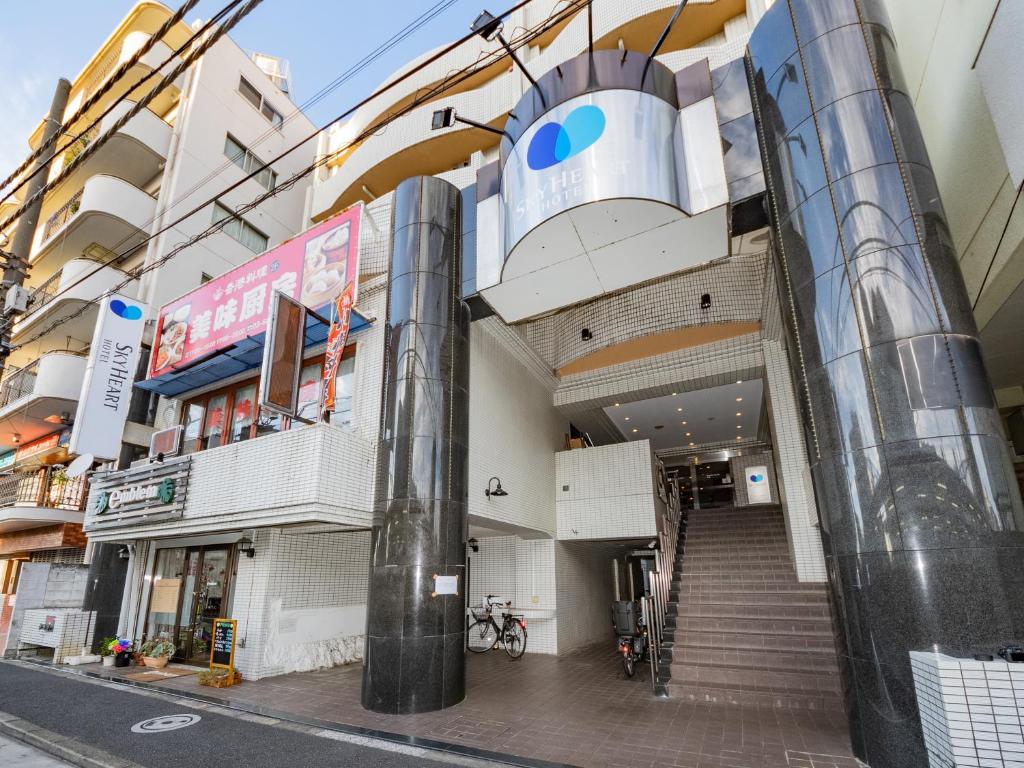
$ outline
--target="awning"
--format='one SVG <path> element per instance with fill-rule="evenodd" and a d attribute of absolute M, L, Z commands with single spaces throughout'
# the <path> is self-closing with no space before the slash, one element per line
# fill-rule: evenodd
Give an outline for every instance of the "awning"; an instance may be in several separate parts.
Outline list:
<path fill-rule="evenodd" d="M 135 384 L 137 388 L 155 392 L 167 397 L 174 397 L 224 380 L 247 371 L 260 368 L 262 362 L 265 336 L 265 332 L 244 339 L 229 347 L 217 351 L 206 358 L 187 366 Z M 311 313 L 306 317 L 305 348 L 325 343 L 330 327 Z M 350 336 L 368 327 L 374 321 L 368 318 L 357 309 L 353 309 L 350 328 Z"/>

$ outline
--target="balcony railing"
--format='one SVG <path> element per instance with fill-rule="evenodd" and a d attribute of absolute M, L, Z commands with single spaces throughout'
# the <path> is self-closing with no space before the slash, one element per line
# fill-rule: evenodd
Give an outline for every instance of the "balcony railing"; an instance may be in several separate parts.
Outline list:
<path fill-rule="evenodd" d="M 58 270 L 41 284 L 33 290 L 29 297 L 28 304 L 30 312 L 34 312 L 47 304 L 58 293 L 61 280 L 64 274 L 64 270 Z M 99 259 L 84 254 L 75 258 L 78 261 L 90 261 L 98 264 L 103 262 Z"/>
<path fill-rule="evenodd" d="M 0 477 L 0 507 L 27 506 L 83 512 L 88 495 L 88 483 L 85 477 L 68 478 L 64 470 L 53 467 L 45 467 L 29 473 L 16 473 Z"/>
<path fill-rule="evenodd" d="M 88 131 L 82 134 L 70 144 L 63 154 L 62 167 L 67 167 L 96 137 L 99 134 L 100 126 L 96 125 Z"/>
<path fill-rule="evenodd" d="M 40 359 L 36 359 L 25 366 L 8 374 L 0 384 L 0 409 L 32 393 L 35 385 Z"/>
<path fill-rule="evenodd" d="M 44 226 L 42 242 L 46 241 L 58 230 L 73 216 L 77 213 L 80 207 L 84 189 L 77 192 L 68 202 L 48 218 Z"/>

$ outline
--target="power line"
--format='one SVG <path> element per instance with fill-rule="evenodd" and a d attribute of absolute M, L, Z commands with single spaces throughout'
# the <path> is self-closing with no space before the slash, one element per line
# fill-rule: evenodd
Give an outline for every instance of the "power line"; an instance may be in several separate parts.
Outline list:
<path fill-rule="evenodd" d="M 68 321 L 84 313 L 89 306 L 97 304 L 103 297 L 117 292 L 143 275 L 163 265 L 188 248 L 220 230 L 231 221 L 287 189 L 341 153 L 438 95 L 461 83 L 505 57 L 507 53 L 499 49 L 492 53 L 493 60 L 478 66 L 480 59 L 469 67 L 463 68 L 459 77 L 444 81 L 422 97 L 403 107 L 366 129 L 343 147 L 316 160 L 283 183 L 232 211 L 232 216 L 222 219 L 173 249 L 155 261 L 135 269 L 121 282 L 99 296 L 90 300 L 72 314 L 52 323 L 13 349 L 19 349 L 37 340 Z M 58 293 L 62 293 L 89 278 L 107 264 L 125 257 L 164 231 L 175 226 L 206 207 L 312 139 L 323 129 L 300 141 L 242 179 L 164 227 L 127 251 L 108 262 L 101 264 Z M 346 118 L 366 104 L 387 92 L 474 37 L 477 33 L 470 33 L 451 44 L 327 123 L 326 127 Z M 586 6 L 587 0 L 572 0 L 565 8 L 510 44 L 514 48 L 521 47 Z M 523 0 L 496 17 L 503 18 L 528 5 L 531 0 Z"/>
<path fill-rule="evenodd" d="M 50 181 L 24 203 L 0 225 L 0 232 L 4 229 L 30 206 L 32 202 L 41 197 L 61 183 L 78 167 L 101 147 L 133 118 L 149 105 L 165 87 L 178 78 L 193 62 L 204 54 L 211 46 L 260 4 L 264 0 L 248 0 L 245 4 L 208 35 L 198 46 L 194 48 L 168 73 L 156 85 L 148 94 L 137 102 L 103 134 L 94 140 Z"/>
<path fill-rule="evenodd" d="M 49 139 L 42 142 L 0 185 L 0 190 L 4 189 L 12 182 L 64 134 L 70 132 L 71 127 L 80 119 L 147 53 L 167 34 L 174 25 L 181 21 L 185 14 L 197 4 L 200 0 L 186 0 L 143 44 L 132 56 L 121 64 L 105 81 L 76 111 L 72 116 L 62 123 L 60 131 Z M 0 203 L 4 202 L 34 174 L 30 175 L 1 199 Z M 72 144 L 97 123 L 98 119 L 81 131 L 72 140 Z M 132 91 L 153 74 L 151 73 L 135 83 L 128 92 Z M 53 152 L 55 156 L 68 147 Z"/>

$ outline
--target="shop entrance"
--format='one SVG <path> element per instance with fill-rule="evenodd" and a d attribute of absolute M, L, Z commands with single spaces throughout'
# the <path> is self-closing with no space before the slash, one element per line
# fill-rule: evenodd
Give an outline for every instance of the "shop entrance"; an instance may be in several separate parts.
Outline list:
<path fill-rule="evenodd" d="M 171 638 L 176 648 L 175 661 L 197 664 L 208 664 L 214 619 L 223 616 L 228 604 L 233 548 L 229 545 L 161 549 L 157 551 L 150 594 L 150 602 L 146 626 L 146 638 L 165 636 Z"/>

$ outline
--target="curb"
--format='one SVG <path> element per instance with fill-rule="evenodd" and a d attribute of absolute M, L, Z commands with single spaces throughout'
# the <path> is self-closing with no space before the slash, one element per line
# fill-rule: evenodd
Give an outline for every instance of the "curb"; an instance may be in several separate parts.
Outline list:
<path fill-rule="evenodd" d="M 141 689 L 166 698 L 195 702 L 233 712 L 266 717 L 290 724 L 341 734 L 358 739 L 372 740 L 405 748 L 416 748 L 436 753 L 438 757 L 473 759 L 520 768 L 581 768 L 570 764 L 553 762 L 492 751 L 450 742 L 340 723 L 257 706 L 245 706 L 238 702 L 200 694 L 169 690 L 152 683 L 108 677 L 100 673 L 81 670 L 56 668 L 47 663 L 22 659 L 14 661 L 0 659 L 0 663 L 10 663 L 57 675 L 86 678 L 110 685 Z M 113 763 L 91 762 L 81 763 L 67 760 L 85 768 L 145 768 L 81 744 L 87 750 L 102 754 L 117 761 Z M 48 744 L 39 748 L 63 759 L 68 759 L 51 751 Z M 57 740 L 71 741 L 57 734 Z M 378 746 L 374 748 L 388 750 L 387 746 Z"/>
<path fill-rule="evenodd" d="M 144 768 L 139 765 L 55 732 L 37 726 L 30 722 L 0 711 L 0 734 L 28 745 L 53 757 L 81 768 Z"/>

